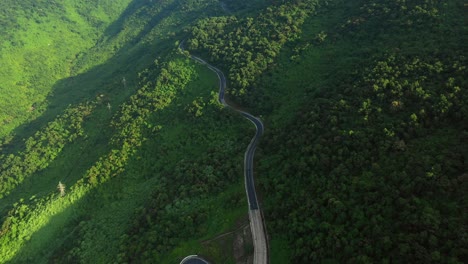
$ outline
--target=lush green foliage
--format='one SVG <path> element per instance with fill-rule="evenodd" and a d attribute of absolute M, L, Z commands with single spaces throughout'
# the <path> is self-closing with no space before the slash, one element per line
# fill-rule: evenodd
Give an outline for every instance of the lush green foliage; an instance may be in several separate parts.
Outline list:
<path fill-rule="evenodd" d="M 307 94 L 302 104 L 295 109 L 296 115 L 289 119 L 280 118 L 281 112 L 292 108 L 272 112 L 271 124 L 277 128 L 266 135 L 261 170 L 266 176 L 263 181 L 269 221 L 273 230 L 279 234 L 288 234 L 294 262 L 318 262 L 326 260 L 333 262 L 373 263 L 378 261 L 405 263 L 461 263 L 468 256 L 464 246 L 467 242 L 463 232 L 467 218 L 462 198 L 466 189 L 467 129 L 467 114 L 466 77 L 468 73 L 462 39 L 456 34 L 462 27 L 460 4 L 444 4 L 437 1 L 413 1 L 407 5 L 391 1 L 364 2 L 349 4 L 345 14 L 340 12 L 340 6 L 331 7 L 324 15 L 336 14 L 336 18 L 315 25 L 321 16 L 308 21 L 305 29 L 326 37 L 317 41 L 312 34 L 305 35 L 294 50 L 258 86 L 273 84 L 272 90 L 290 87 L 298 93 L 285 97 Z M 312 83 L 291 79 L 306 75 L 306 69 L 314 69 L 317 77 L 311 78 Z M 264 110 L 273 109 L 282 103 L 275 99 L 263 102 Z M 289 77 L 285 79 L 275 78 L 275 74 Z"/>
<path fill-rule="evenodd" d="M 86 50 L 94 45 L 101 31 L 120 15 L 130 0 L 116 1 L 109 3 L 103 3 L 83 0 L 79 1 L 20 1 L 22 2 L 6 0 L 0 3 L 0 33 L 2 37 L 0 41 L 0 64 L 2 69 L 0 73 L 0 138 L 8 134 L 26 120 L 31 120 L 42 114 L 47 106 L 45 100 L 55 82 L 60 79 L 71 75 L 71 69 L 77 54 Z"/>
<path fill-rule="evenodd" d="M 220 64 L 229 71 L 227 75 L 231 83 L 230 92 L 234 95 L 244 95 L 255 79 L 259 77 L 275 59 L 286 42 L 297 38 L 302 24 L 307 15 L 314 11 L 318 1 L 311 0 L 300 4 L 294 3 L 287 3 L 282 5 L 269 7 L 255 17 L 238 18 L 234 16 L 209 18 L 198 22 L 192 29 L 192 35 L 188 42 L 188 48 L 196 52 L 209 55 L 211 60 Z"/>
<path fill-rule="evenodd" d="M 2 226 L 0 240 L 0 262 L 79 262 L 90 263 L 109 262 L 119 255 L 121 259 L 163 259 L 178 244 L 192 239 L 193 229 L 206 230 L 213 235 L 232 227 L 233 221 L 244 213 L 245 203 L 242 188 L 236 188 L 232 195 L 219 194 L 232 184 L 241 187 L 242 143 L 244 126 L 239 126 L 227 133 L 225 127 L 242 119 L 222 109 L 217 100 L 215 75 L 202 67 L 196 68 L 204 74 L 194 79 L 198 74 L 188 58 L 171 52 L 154 61 L 155 57 L 133 59 L 132 56 L 141 56 L 156 42 L 161 47 L 160 55 L 170 49 L 176 50 L 174 35 L 168 40 L 147 41 L 176 29 L 172 22 L 185 23 L 210 10 L 210 1 L 192 2 L 167 1 L 153 4 L 131 5 L 126 12 L 128 16 L 121 20 L 124 30 L 108 41 L 104 35 L 98 45 L 79 57 L 73 70 L 82 74 L 63 83 L 77 86 L 81 82 L 87 86 L 104 85 L 100 90 L 84 88 L 74 93 L 85 99 L 91 98 L 93 103 L 84 103 L 73 106 L 47 124 L 41 125 L 38 120 L 34 126 L 42 128 L 20 145 L 18 137 L 6 137 L 2 143 L 2 191 L 3 201 L 18 201 L 2 205 Z M 179 234 L 177 240 L 162 236 L 157 239 L 159 247 L 154 249 L 154 237 L 135 233 L 134 223 L 139 223 L 140 219 L 152 219 L 151 224 L 141 225 L 138 232 L 153 232 L 169 227 L 175 231 L 188 222 L 173 222 L 187 213 L 182 205 L 189 202 L 197 226 Z M 134 72 L 124 74 L 104 72 L 115 71 L 113 58 L 108 65 L 87 69 L 92 65 L 106 60 L 113 54 L 120 54 L 119 62 L 147 63 L 131 67 Z M 166 197 L 161 205 L 153 204 L 158 195 L 181 192 L 179 195 Z M 99 210 L 111 198 L 119 209 Z M 56 189 L 59 180 L 66 184 L 65 196 L 61 197 Z M 37 193 L 29 199 L 15 189 L 32 188 L 26 193 Z M 225 211 L 219 212 L 219 201 L 212 198 L 219 195 L 224 206 L 230 204 Z M 126 236 L 131 239 L 140 238 L 136 247 L 130 246 Z M 145 210 L 134 210 L 143 206 L 158 211 L 157 215 Z M 89 79 L 97 76 L 108 80 L 93 82 Z M 77 161 L 83 154 L 90 157 L 86 162 Z M 92 151 L 96 143 L 97 155 L 84 154 Z M 78 101 L 57 93 L 56 95 L 74 102 Z M 82 146 L 74 151 L 71 141 Z M 35 182 L 40 182 L 43 176 L 45 184 L 31 186 Z M 225 215 L 231 215 L 231 220 L 225 223 Z M 112 25 L 108 30 L 113 31 L 119 25 Z M 125 46 L 132 41 L 136 42 L 136 46 Z M 110 48 L 117 44 L 121 46 L 117 49 Z M 143 69 L 138 75 L 135 69 Z M 138 79 L 138 84 L 134 86 L 134 79 Z M 153 62 L 153 66 L 148 67 L 148 62 Z M 135 93 L 126 99 L 129 92 Z M 138 19 L 142 24 L 134 24 Z M 76 168 L 77 163 L 84 167 Z"/>
<path fill-rule="evenodd" d="M 1 63 L 0 81 L 0 263 L 175 263 L 187 255 L 200 252 L 214 263 L 234 263 L 231 245 L 207 246 L 204 242 L 236 228 L 238 219 L 245 219 L 247 207 L 242 179 L 243 153 L 254 132 L 249 122 L 218 104 L 216 75 L 177 51 L 178 42 L 184 39 L 187 50 L 221 66 L 229 80 L 229 99 L 262 115 L 267 129 L 256 155 L 255 174 L 271 240 L 272 263 L 343 263 L 460 263 L 467 258 L 465 229 L 468 221 L 464 206 L 467 180 L 468 120 L 466 35 L 462 0 L 446 2 L 431 0 L 399 1 L 386 0 L 352 1 L 300 0 L 278 1 L 205 0 L 85 1 L 4 1 L 0 3 Z"/>
<path fill-rule="evenodd" d="M 447 69 L 445 76 L 430 73 L 433 64 L 398 61 L 398 66 L 391 56 L 386 62 L 378 61 L 376 67 L 363 72 L 364 79 L 352 87 L 342 84 L 345 92 L 338 96 L 334 93 L 317 95 L 316 104 L 302 109 L 302 114 L 289 125 L 299 129 L 294 132 L 278 132 L 277 140 L 267 140 L 268 152 L 278 153 L 264 162 L 266 171 L 278 171 L 277 159 L 283 162 L 278 173 L 264 187 L 267 193 L 272 193 L 271 201 L 275 206 L 271 217 L 278 228 L 290 233 L 290 238 L 294 243 L 296 258 L 304 260 L 331 258 L 336 260 L 371 261 L 385 257 L 388 261 L 393 260 L 413 262 L 433 262 L 461 260 L 465 253 L 452 249 L 463 248 L 464 238 L 459 231 L 467 217 L 460 214 L 458 197 L 463 197 L 466 149 L 463 145 L 466 140 L 466 132 L 458 134 L 466 122 L 466 97 L 458 92 L 457 80 L 466 76 L 466 71 L 451 70 L 451 65 L 440 66 Z M 426 76 L 438 76 L 425 79 L 424 89 L 414 80 L 397 76 L 405 72 L 409 75 L 419 78 L 413 71 L 424 71 Z M 428 89 L 428 83 L 436 83 L 439 78 L 448 82 L 440 84 L 441 90 Z M 290 201 L 275 190 L 284 190 Z M 295 223 L 288 226 L 288 231 L 284 230 L 285 221 Z M 288 187 L 299 191 L 291 196 Z M 283 215 L 287 208 L 294 208 L 289 214 Z M 294 175 L 294 182 L 288 182 L 290 175 Z M 315 199 L 308 199 L 311 193 L 316 194 Z M 339 250 L 339 257 L 334 253 Z"/>
<path fill-rule="evenodd" d="M 0 199 L 9 194 L 9 192 L 24 180 L 24 179 L 45 168 L 56 158 L 67 143 L 71 143 L 78 137 L 83 135 L 82 124 L 86 116 L 90 114 L 95 106 L 91 103 L 67 109 L 64 114 L 60 116 L 55 120 L 47 125 L 43 130 L 36 132 L 34 136 L 28 139 L 24 143 L 24 149 L 16 154 L 0 155 L 0 179 L 1 183 L 0 188 Z"/>

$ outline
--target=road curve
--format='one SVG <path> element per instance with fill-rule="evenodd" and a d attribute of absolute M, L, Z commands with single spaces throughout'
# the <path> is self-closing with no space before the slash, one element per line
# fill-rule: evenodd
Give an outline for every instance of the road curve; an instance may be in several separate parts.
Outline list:
<path fill-rule="evenodd" d="M 190 58 L 204 65 L 217 74 L 219 81 L 219 92 L 218 101 L 224 106 L 230 108 L 239 113 L 251 122 L 253 123 L 256 128 L 256 132 L 248 146 L 244 156 L 244 171 L 245 185 L 249 208 L 249 218 L 254 247 L 254 264 L 264 264 L 268 263 L 268 250 L 265 226 L 264 225 L 263 215 L 260 210 L 255 188 L 253 168 L 253 160 L 257 144 L 264 131 L 264 126 L 261 120 L 247 112 L 238 109 L 226 103 L 225 98 L 226 82 L 226 78 L 224 74 L 221 70 L 202 59 L 194 55 L 190 55 Z M 183 51 L 183 42 L 181 42 L 178 47 Z"/>
<path fill-rule="evenodd" d="M 182 264 L 208 264 L 210 263 L 200 257 L 196 255 L 191 255 L 186 257 L 179 263 Z"/>

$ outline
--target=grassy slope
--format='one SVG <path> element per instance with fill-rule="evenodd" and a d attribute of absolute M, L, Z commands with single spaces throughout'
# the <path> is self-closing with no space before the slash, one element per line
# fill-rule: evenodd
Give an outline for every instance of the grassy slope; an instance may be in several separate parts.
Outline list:
<path fill-rule="evenodd" d="M 34 261 L 38 262 L 65 261 L 100 262 L 109 262 L 117 256 L 120 250 L 120 237 L 126 233 L 133 219 L 138 218 L 135 208 L 141 208 L 155 191 L 153 187 L 163 175 L 161 171 L 171 172 L 183 158 L 203 157 L 207 147 L 211 149 L 209 140 L 202 144 L 187 143 L 179 144 L 187 138 L 187 131 L 192 131 L 192 138 L 203 137 L 216 138 L 212 144 L 237 141 L 228 137 L 239 137 L 243 124 L 233 131 L 222 126 L 227 123 L 244 121 L 240 118 L 219 120 L 217 125 L 210 124 L 217 116 L 218 108 L 204 110 L 203 118 L 194 119 L 187 111 L 195 99 L 203 98 L 206 103 L 216 97 L 210 93 L 217 90 L 215 75 L 203 67 L 196 67 L 202 75 L 189 85 L 174 106 L 158 115 L 148 122 L 161 124 L 161 135 L 146 142 L 132 159 L 128 161 L 128 170 L 119 180 L 110 182 L 83 195 L 74 190 L 80 198 L 63 208 L 56 202 L 50 208 L 59 212 L 51 214 L 32 208 L 30 213 L 39 214 L 38 223 L 42 227 L 32 232 L 22 232 L 20 242 L 26 234 L 26 241 L 12 262 Z M 119 106 L 139 87 L 136 75 L 157 57 L 173 48 L 181 27 L 205 11 L 208 1 L 194 8 L 181 5 L 177 2 L 167 1 L 162 11 L 157 5 L 153 10 L 138 4 L 130 5 L 119 20 L 112 23 L 93 48 L 80 54 L 72 69 L 76 76 L 62 80 L 55 85 L 53 97 L 49 97 L 49 107 L 42 117 L 24 127 L 10 145 L 5 146 L 4 153 L 14 152 L 21 148 L 20 138 L 28 136 L 48 122 L 68 104 L 92 100 L 99 104 L 84 123 L 84 136 L 71 145 L 65 147 L 58 157 L 45 169 L 28 178 L 1 201 L 4 217 L 16 201 L 34 208 L 36 202 L 43 204 L 54 190 L 58 180 L 64 182 L 70 190 L 99 157 L 104 157 L 110 149 L 109 139 L 115 132 L 108 128 L 111 118 L 119 115 Z M 210 220 L 201 227 L 206 238 L 232 228 L 234 221 L 245 213 L 245 204 L 242 183 L 239 177 L 230 191 L 217 197 L 207 196 L 202 200 Z M 189 245 L 170 253 L 179 258 L 201 248 L 196 240 L 183 243 Z M 162 151 L 169 156 L 149 167 L 141 167 L 141 159 L 148 160 L 158 151 Z M 214 259 L 228 258 L 222 249 Z M 220 211 L 221 204 L 233 203 L 233 205 Z M 236 163 L 241 163 L 243 149 L 239 148 L 240 152 Z M 142 19 L 141 12 L 151 13 Z M 172 13 L 174 8 L 186 10 Z M 122 77 L 126 78 L 126 88 L 122 83 Z M 191 124 L 182 124 L 188 117 Z M 241 176 L 241 166 L 235 168 Z M 162 141 L 165 149 L 158 150 Z M 107 103 L 111 104 L 111 110 L 107 109 Z M 174 260 L 167 257 L 168 264 Z"/>
<path fill-rule="evenodd" d="M 213 73 L 170 51 L 175 49 L 178 40 L 185 34 L 179 30 L 197 19 L 213 13 L 224 14 L 216 1 L 203 1 L 194 6 L 192 1 L 162 1 L 154 5 L 135 1 L 97 38 L 94 46 L 76 57 L 75 63 L 68 68 L 75 77 L 61 80 L 54 85 L 54 95 L 48 98 L 48 107 L 42 117 L 18 130 L 19 136 L 3 148 L 3 154 L 15 153 L 22 148 L 21 138 L 31 136 L 70 104 L 94 100 L 96 107 L 83 123 L 84 135 L 65 147 L 47 168 L 20 183 L 2 202 L 1 252 L 8 252 L 8 247 L 19 249 L 1 260 L 12 257 L 14 262 L 74 262 L 78 263 L 139 262 L 175 263 L 185 255 L 196 253 L 205 255 L 215 263 L 233 263 L 230 243 L 208 246 L 203 241 L 234 228 L 238 220 L 245 218 L 245 202 L 242 178 L 242 153 L 252 131 L 247 121 L 219 108 L 213 100 L 217 82 Z M 403 34 L 392 36 L 382 34 L 354 36 L 341 32 L 339 26 L 358 13 L 359 1 L 320 9 L 319 14 L 306 20 L 300 40 L 283 48 L 276 64 L 256 83 L 256 87 L 267 87 L 257 98 L 265 96 L 256 110 L 264 115 L 267 131 L 265 144 L 259 150 L 259 172 L 271 238 L 272 263 L 285 263 L 289 260 L 320 260 L 333 258 L 326 249 L 333 249 L 348 254 L 327 239 L 316 227 L 326 228 L 333 219 L 314 224 L 321 217 L 308 207 L 320 200 L 320 204 L 334 203 L 319 210 L 331 215 L 340 202 L 347 203 L 346 188 L 330 196 L 330 191 L 322 188 L 333 185 L 315 172 L 305 176 L 309 153 L 297 156 L 303 146 L 317 147 L 309 141 L 318 138 L 326 140 L 335 129 L 327 110 L 340 108 L 333 107 L 334 93 L 339 99 L 346 83 L 354 83 L 365 67 L 372 67 L 375 57 L 382 58 L 386 51 L 397 47 L 412 55 L 431 51 L 431 45 L 412 49 L 415 38 Z M 137 97 L 128 98 L 149 86 L 154 86 L 153 80 L 170 81 L 174 76 L 161 79 L 165 61 L 171 61 L 190 74 L 190 81 L 180 87 L 168 105 L 149 114 L 133 112 L 127 124 L 138 124 L 134 129 L 114 124 L 125 115 L 122 105 L 131 101 L 141 109 L 150 109 L 151 100 L 138 104 Z M 411 157 L 423 152 L 430 156 L 438 149 L 453 148 L 459 138 L 457 127 L 450 130 L 439 130 L 424 138 L 407 140 Z M 365 193 L 380 183 L 368 182 L 369 174 L 355 175 L 349 186 L 361 188 L 357 193 Z M 362 117 L 353 116 L 343 121 L 342 129 L 359 131 Z M 382 175 L 405 162 L 395 154 L 396 164 L 384 159 L 381 164 L 384 169 L 373 173 Z M 452 215 L 458 207 L 457 197 L 441 199 L 440 205 L 449 204 L 445 214 Z M 58 180 L 67 184 L 68 195 L 61 199 L 53 194 Z M 319 110 L 324 119 L 308 122 L 307 115 Z M 318 43 L 316 37 L 321 31 L 329 33 L 324 42 Z M 326 126 L 318 133 L 306 132 L 318 124 Z M 99 173 L 97 183 L 93 184 L 90 176 L 95 170 Z M 365 98 L 352 97 L 350 103 L 361 104 Z M 288 196 L 282 191 L 291 187 L 297 192 Z M 108 170 L 99 168 L 103 163 L 117 166 Z M 7 215 L 28 226 L 9 222 Z M 361 258 L 353 261 L 367 261 L 366 255 L 361 252 Z M 446 23 L 459 23 L 448 15 Z M 299 134 L 289 133 L 294 126 L 300 130 Z M 127 154 L 126 145 L 136 141 Z M 16 234 L 11 241 L 5 240 L 10 233 Z M 431 34 L 425 35 L 427 44 L 431 42 Z M 311 215 L 308 219 L 297 218 L 302 214 Z M 295 168 L 301 168 L 297 174 L 289 175 Z M 369 45 L 362 45 L 362 38 L 367 38 Z M 315 193 L 318 199 L 310 199 L 310 193 Z M 313 240 L 314 251 L 307 247 Z M 157 58 L 157 66 L 148 66 Z M 317 237 L 309 237 L 311 228 Z M 80 17 L 70 10 L 70 17 Z M 112 173 L 113 178 L 99 175 Z M 324 107 L 323 113 L 314 106 Z M 95 10 L 86 5 L 83 10 Z M 301 214 L 296 211 L 297 206 L 302 209 Z M 346 236 L 349 232 L 342 235 L 344 244 Z M 242 8 L 231 4 L 232 9 Z M 424 205 L 428 212 L 433 208 Z M 318 178 L 323 182 L 312 182 Z M 353 204 L 348 208 L 360 207 Z"/>
<path fill-rule="evenodd" d="M 206 146 L 193 143 L 181 146 L 180 142 L 185 140 L 187 136 L 186 130 L 201 129 L 194 135 L 198 137 L 200 133 L 216 133 L 229 140 L 230 135 L 225 133 L 225 128 L 212 127 L 208 128 L 171 121 L 175 119 L 185 119 L 187 114 L 187 107 L 195 97 L 211 97 L 211 91 L 216 91 L 216 81 L 215 76 L 202 67 L 198 67 L 203 77 L 188 86 L 186 95 L 175 103 L 176 107 L 160 113 L 152 122 L 163 126 L 160 136 L 146 143 L 128 163 L 127 171 L 120 179 L 108 183 L 89 194 L 84 201 L 78 203 L 71 208 L 51 219 L 49 224 L 32 236 L 31 241 L 23 247 L 18 260 L 28 258 L 46 262 L 50 258 L 60 262 L 71 255 L 84 263 L 95 262 L 108 262 L 114 260 L 119 251 L 120 237 L 126 233 L 126 226 L 130 225 L 135 213 L 135 208 L 141 207 L 153 192 L 154 185 L 158 183 L 159 175 L 150 175 L 159 171 L 172 171 L 177 164 L 177 160 L 187 159 L 204 154 Z M 233 221 L 245 214 L 245 201 L 242 181 L 238 181 L 235 188 L 216 197 L 207 197 L 202 201 L 208 209 L 209 221 L 202 228 L 203 237 L 208 238 L 230 229 L 234 225 Z M 169 150 L 167 159 L 156 161 L 155 165 L 150 168 L 142 167 L 141 159 L 149 159 L 162 142 L 170 148 L 179 144 L 180 148 Z M 203 252 L 196 240 L 183 242 L 183 247 L 174 251 L 168 258 L 167 263 L 172 263 L 174 258 L 178 259 L 191 252 Z M 237 201 L 234 207 L 220 206 L 234 197 Z M 74 244 L 73 249 L 79 253 L 62 252 L 63 248 L 68 249 L 69 244 Z M 59 160 L 70 160 L 74 154 L 64 153 Z M 196 122 L 202 125 L 206 122 L 199 118 Z M 86 244 L 78 244 L 73 241 L 80 241 Z M 218 258 L 222 257 L 226 258 L 226 254 L 221 254 Z M 46 244 L 51 239 L 56 242 Z M 43 171 L 47 175 L 49 171 Z M 68 178 L 66 182 L 73 180 Z M 80 226 L 76 226 L 79 220 Z"/>
<path fill-rule="evenodd" d="M 84 52 L 95 44 L 101 32 L 114 20 L 120 15 L 129 1 L 121 1 L 105 5 L 80 1 L 63 1 L 59 3 L 32 3 L 25 1 L 18 3 L 11 1 L 2 1 L 2 21 L 8 21 L 12 24 L 4 28 L 3 37 L 0 43 L 1 56 L 0 61 L 2 68 L 0 79 L 2 84 L 0 88 L 1 99 L 0 116 L 0 138 L 4 137 L 27 120 L 31 120 L 41 115 L 47 106 L 45 100 L 55 82 L 70 75 L 76 55 Z"/>

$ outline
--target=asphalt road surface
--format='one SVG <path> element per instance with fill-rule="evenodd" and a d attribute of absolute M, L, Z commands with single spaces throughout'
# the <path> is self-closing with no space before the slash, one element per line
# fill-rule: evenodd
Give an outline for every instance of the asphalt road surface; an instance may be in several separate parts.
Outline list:
<path fill-rule="evenodd" d="M 208 264 L 210 263 L 200 257 L 196 255 L 191 255 L 189 256 L 188 256 L 181 261 L 180 264 Z"/>
<path fill-rule="evenodd" d="M 255 188 L 253 168 L 253 162 L 255 151 L 258 141 L 262 135 L 264 130 L 264 126 L 261 120 L 247 112 L 235 108 L 225 102 L 226 77 L 222 71 L 204 60 L 194 55 L 189 55 L 192 59 L 204 65 L 217 74 L 219 81 L 219 95 L 218 99 L 221 104 L 232 109 L 240 114 L 253 123 L 256 128 L 256 132 L 247 148 L 244 158 L 244 167 L 245 185 L 249 208 L 249 217 L 254 247 L 254 264 L 264 264 L 268 263 L 268 250 L 266 234 L 263 218 L 258 202 Z M 183 41 L 178 47 L 183 51 Z"/>

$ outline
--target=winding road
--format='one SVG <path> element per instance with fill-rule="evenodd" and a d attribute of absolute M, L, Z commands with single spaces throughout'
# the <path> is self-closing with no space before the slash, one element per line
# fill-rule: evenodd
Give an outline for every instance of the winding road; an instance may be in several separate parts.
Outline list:
<path fill-rule="evenodd" d="M 210 263 L 200 257 L 196 255 L 191 255 L 186 257 L 179 263 L 182 264 L 208 264 Z"/>
<path fill-rule="evenodd" d="M 194 55 L 190 55 L 190 58 L 204 65 L 217 74 L 219 81 L 219 94 L 218 101 L 224 106 L 230 108 L 239 113 L 251 122 L 253 123 L 256 128 L 256 132 L 249 144 L 245 153 L 244 160 L 244 171 L 245 185 L 249 208 L 249 217 L 254 249 L 254 264 L 264 264 L 268 263 L 268 249 L 266 233 L 263 217 L 257 198 L 254 181 L 253 164 L 254 156 L 257 144 L 264 131 L 264 126 L 261 120 L 247 112 L 238 109 L 226 103 L 225 98 L 226 82 L 226 78 L 224 74 L 221 70 L 202 59 Z M 183 51 L 183 41 L 179 44 L 179 48 Z"/>

